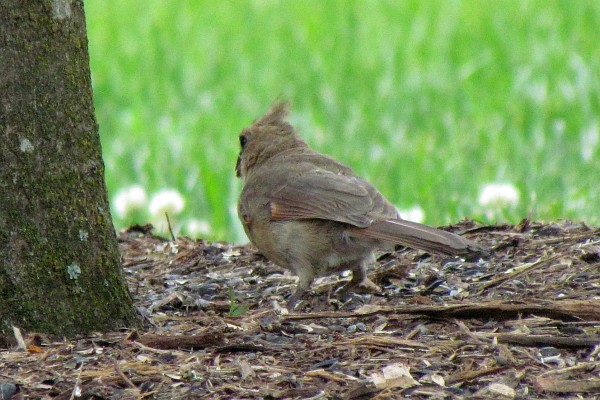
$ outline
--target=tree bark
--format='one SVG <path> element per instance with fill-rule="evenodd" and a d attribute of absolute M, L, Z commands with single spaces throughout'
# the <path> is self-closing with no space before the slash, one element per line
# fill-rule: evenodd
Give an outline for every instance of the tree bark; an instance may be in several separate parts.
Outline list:
<path fill-rule="evenodd" d="M 94 114 L 84 13 L 82 0 L 3 0 L 0 4 L 0 331 L 5 331 L 13 325 L 31 330 L 66 335 L 112 329 L 138 323 L 132 301 L 125 284 L 107 198 L 98 129 Z"/>

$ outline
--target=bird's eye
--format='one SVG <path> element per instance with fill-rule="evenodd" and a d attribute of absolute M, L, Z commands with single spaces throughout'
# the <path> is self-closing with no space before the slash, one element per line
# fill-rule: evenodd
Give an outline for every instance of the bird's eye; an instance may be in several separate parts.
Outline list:
<path fill-rule="evenodd" d="M 247 137 L 245 135 L 241 135 L 239 138 L 241 147 L 244 148 L 245 144 L 246 146 L 247 141 Z"/>

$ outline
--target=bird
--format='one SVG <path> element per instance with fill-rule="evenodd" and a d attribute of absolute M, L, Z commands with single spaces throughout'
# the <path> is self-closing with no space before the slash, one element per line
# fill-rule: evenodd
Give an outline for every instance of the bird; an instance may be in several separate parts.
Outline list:
<path fill-rule="evenodd" d="M 367 267 L 374 263 L 376 251 L 388 251 L 398 244 L 432 253 L 454 256 L 483 255 L 490 252 L 486 246 L 453 233 L 402 219 L 397 210 L 373 185 L 355 174 L 351 168 L 328 156 L 311 149 L 287 120 L 290 106 L 288 101 L 276 99 L 265 114 L 243 129 L 239 135 L 240 151 L 235 168 L 237 177 L 242 178 L 243 184 L 238 203 L 238 216 L 251 243 L 270 261 L 298 276 L 298 285 L 287 301 L 287 307 L 293 309 L 300 298 L 309 290 L 314 278 L 348 270 L 352 272 L 352 279 L 339 291 L 377 290 L 377 286 L 367 278 Z"/>

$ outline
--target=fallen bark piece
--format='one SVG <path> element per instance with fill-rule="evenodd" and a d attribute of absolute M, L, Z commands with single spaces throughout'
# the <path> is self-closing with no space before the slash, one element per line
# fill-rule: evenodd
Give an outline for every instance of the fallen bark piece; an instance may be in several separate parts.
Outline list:
<path fill-rule="evenodd" d="M 536 390 L 549 392 L 562 393 L 583 393 L 587 392 L 600 393 L 600 379 L 594 377 L 589 375 L 600 367 L 600 363 L 595 362 L 583 363 L 570 367 L 558 370 L 552 370 L 544 373 L 538 376 L 534 379 L 534 385 Z"/>
<path fill-rule="evenodd" d="M 535 335 L 518 334 L 498 333 L 472 333 L 478 337 L 496 338 L 498 342 L 538 347 L 543 346 L 550 346 L 566 348 L 592 347 L 600 344 L 600 337 L 596 336 L 585 336 L 581 335 L 577 337 L 569 336 Z"/>
<path fill-rule="evenodd" d="M 177 349 L 196 350 L 224 344 L 224 335 L 222 331 L 213 331 L 200 334 L 192 335 L 163 335 L 147 334 L 140 337 L 137 341 L 148 347 L 159 349 Z"/>
<path fill-rule="evenodd" d="M 366 317 L 374 315 L 399 314 L 418 314 L 438 318 L 485 318 L 508 319 L 525 315 L 543 316 L 559 320 L 585 320 L 600 321 L 600 302 L 583 300 L 560 300 L 556 301 L 540 300 L 530 300 L 526 302 L 508 301 L 494 301 L 477 303 L 425 306 L 415 306 L 411 305 L 390 307 L 381 307 L 373 306 L 353 312 L 323 312 L 290 314 L 283 316 L 283 320 L 296 320 L 326 318 L 339 318 Z"/>
<path fill-rule="evenodd" d="M 455 383 L 474 380 L 484 376 L 488 376 L 505 371 L 509 367 L 505 366 L 493 368 L 488 369 L 476 370 L 460 371 L 445 378 L 446 385 L 451 385 Z"/>
<path fill-rule="evenodd" d="M 540 376 L 535 379 L 534 384 L 537 390 L 549 392 L 562 393 L 600 393 L 600 379 L 586 378 L 579 380 L 574 380 L 562 379 L 549 376 Z"/>

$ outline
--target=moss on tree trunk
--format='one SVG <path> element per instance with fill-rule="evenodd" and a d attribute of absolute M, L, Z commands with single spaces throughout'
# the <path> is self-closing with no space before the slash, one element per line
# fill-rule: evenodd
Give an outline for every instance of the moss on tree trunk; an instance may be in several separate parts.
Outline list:
<path fill-rule="evenodd" d="M 115 328 L 136 323 L 135 311 L 124 281 L 115 235 L 107 199 L 100 142 L 94 113 L 84 12 L 82 1 L 47 0 L 39 1 L 5 0 L 0 6 L 0 328 L 3 332 L 12 325 L 39 331 L 68 335 Z"/>

